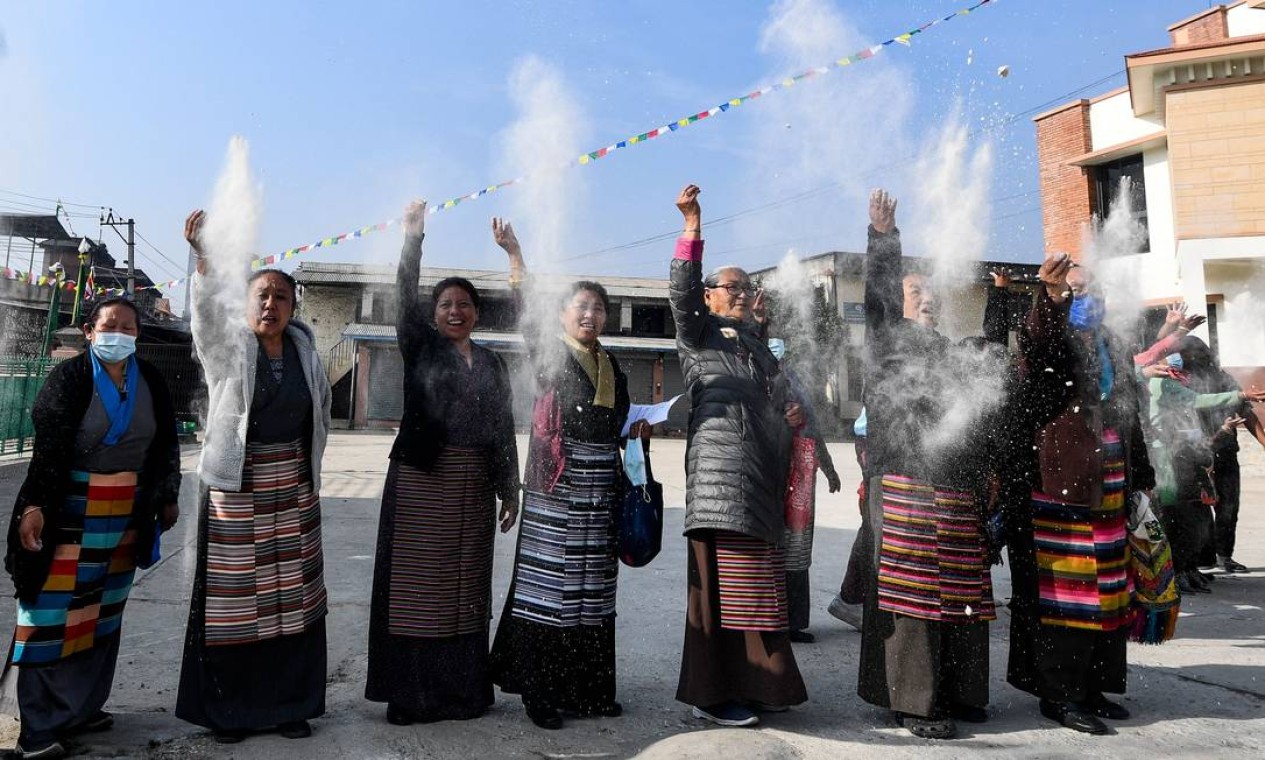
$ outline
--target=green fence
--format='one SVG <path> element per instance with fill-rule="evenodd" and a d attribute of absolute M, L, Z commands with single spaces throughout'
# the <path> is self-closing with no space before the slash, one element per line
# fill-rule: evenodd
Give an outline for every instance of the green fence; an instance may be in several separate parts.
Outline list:
<path fill-rule="evenodd" d="M 26 359 L 0 358 L 0 455 L 19 454 L 28 452 L 33 442 L 34 432 L 31 415 L 35 399 L 49 372 L 56 362 L 50 359 Z"/>

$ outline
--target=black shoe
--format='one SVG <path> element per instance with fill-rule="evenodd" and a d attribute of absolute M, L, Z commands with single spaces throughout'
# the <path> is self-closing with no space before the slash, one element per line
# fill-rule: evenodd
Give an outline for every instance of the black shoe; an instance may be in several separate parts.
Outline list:
<path fill-rule="evenodd" d="M 66 755 L 65 749 L 60 742 L 54 741 L 44 746 L 28 750 L 24 748 L 19 744 L 16 748 L 16 752 L 14 756 L 20 758 L 29 758 L 37 760 L 58 760 Z"/>
<path fill-rule="evenodd" d="M 217 744 L 234 744 L 242 742 L 246 736 L 246 732 L 241 730 L 217 730 L 213 733 Z"/>
<path fill-rule="evenodd" d="M 984 708 L 962 704 L 953 704 L 950 708 L 950 716 L 956 720 L 971 723 L 982 723 L 987 722 L 988 718 L 987 712 Z"/>
<path fill-rule="evenodd" d="M 557 710 L 552 707 L 526 707 L 526 713 L 531 720 L 537 727 L 548 730 L 556 730 L 561 728 L 563 724 L 562 718 Z"/>
<path fill-rule="evenodd" d="M 1096 717 L 1073 703 L 1057 702 L 1041 699 L 1040 704 L 1040 711 L 1043 716 L 1073 730 L 1084 733 L 1096 735 L 1104 735 L 1108 733 L 1108 727 Z"/>
<path fill-rule="evenodd" d="M 1229 574 L 1242 573 L 1250 572 L 1250 569 L 1246 566 L 1229 557 L 1226 557 L 1221 559 L 1221 564 L 1224 571 Z"/>
<path fill-rule="evenodd" d="M 392 704 L 388 703 L 386 714 L 386 719 L 391 725 L 402 726 L 412 725 L 414 721 L 412 717 L 407 711 Z"/>
<path fill-rule="evenodd" d="M 287 722 L 278 725 L 278 733 L 283 737 L 289 739 L 297 739 L 308 738 L 313 734 L 309 723 L 304 720 L 299 721 Z"/>
<path fill-rule="evenodd" d="M 1211 589 L 1209 581 L 1209 576 L 1197 570 L 1193 570 L 1188 573 L 1188 578 L 1192 586 L 1200 593 L 1211 593 Z"/>
<path fill-rule="evenodd" d="M 789 638 L 792 643 L 815 643 L 815 635 L 805 630 L 791 630 L 789 633 Z"/>
<path fill-rule="evenodd" d="M 1178 576 L 1178 587 L 1181 592 L 1190 594 L 1199 593 L 1211 593 L 1211 590 L 1198 571 L 1188 571 Z"/>
<path fill-rule="evenodd" d="M 1130 718 L 1130 712 L 1123 706 L 1107 699 L 1100 691 L 1081 703 L 1081 707 L 1086 711 L 1100 718 L 1115 720 L 1124 720 Z"/>

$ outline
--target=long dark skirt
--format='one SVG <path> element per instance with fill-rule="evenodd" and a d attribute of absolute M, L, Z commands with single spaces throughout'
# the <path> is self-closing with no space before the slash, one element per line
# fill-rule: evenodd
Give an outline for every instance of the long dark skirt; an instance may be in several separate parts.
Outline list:
<path fill-rule="evenodd" d="M 488 654 L 495 502 L 480 457 L 477 453 L 447 451 L 429 474 L 392 462 L 384 486 L 370 615 L 366 699 L 386 702 L 418 721 L 469 719 L 481 715 L 494 701 Z M 393 577 L 392 567 L 400 569 L 402 577 Z"/>
<path fill-rule="evenodd" d="M 180 719 L 217 731 L 246 731 L 270 728 L 283 723 L 312 719 L 324 715 L 327 658 L 325 621 L 323 617 L 310 624 L 303 632 L 249 643 L 208 645 L 206 635 L 207 553 L 207 528 L 206 511 L 209 507 L 209 494 L 204 485 L 201 492 L 202 518 L 199 523 L 198 560 L 192 593 L 175 715 Z"/>
<path fill-rule="evenodd" d="M 730 629 L 721 627 L 721 601 L 717 574 L 716 537 L 714 533 L 699 531 L 690 535 L 688 550 L 688 567 L 687 624 L 676 700 L 693 706 L 708 707 L 731 701 L 746 701 L 785 706 L 801 704 L 807 700 L 807 693 L 786 632 Z"/>
<path fill-rule="evenodd" d="M 1031 520 L 1019 524 L 1011 533 L 1008 548 L 1012 580 L 1011 619 L 1007 681 L 1017 688 L 1039 698 L 1060 702 L 1079 702 L 1097 693 L 1125 693 L 1127 678 L 1126 648 L 1128 633 L 1127 626 L 1107 633 L 1042 623 L 1038 595 L 1039 582 Z"/>
<path fill-rule="evenodd" d="M 1192 500 L 1187 502 L 1161 506 L 1160 517 L 1172 551 L 1174 570 L 1179 573 L 1197 569 L 1205 557 L 1201 557 L 1207 547 L 1212 546 L 1214 530 L 1214 519 L 1211 507 L 1197 500 Z"/>
<path fill-rule="evenodd" d="M 16 692 L 21 714 L 20 745 L 29 750 L 39 749 L 57 740 L 58 736 L 89 720 L 103 708 L 110 694 L 119 651 L 120 636 L 116 634 L 86 651 L 81 652 L 46 666 L 17 666 Z"/>
<path fill-rule="evenodd" d="M 1221 557 L 1232 558 L 1234 553 L 1241 493 L 1241 475 L 1237 451 L 1217 452 L 1214 468 L 1214 481 L 1217 493 L 1217 502 L 1215 508 L 1215 554 Z"/>
<path fill-rule="evenodd" d="M 593 713 L 616 701 L 615 616 L 611 615 L 599 625 L 552 626 L 515 616 L 511 612 L 513 597 L 512 592 L 498 626 L 491 656 L 494 682 L 506 693 L 520 695 L 525 706 L 531 709 L 551 708 L 584 714 Z"/>

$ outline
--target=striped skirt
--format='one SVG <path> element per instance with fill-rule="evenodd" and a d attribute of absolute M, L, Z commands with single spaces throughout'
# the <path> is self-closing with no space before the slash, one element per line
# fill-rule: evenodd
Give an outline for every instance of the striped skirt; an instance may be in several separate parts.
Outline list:
<path fill-rule="evenodd" d="M 41 591 L 31 605 L 19 601 L 12 662 L 21 665 L 48 665 L 96 646 L 100 641 L 120 633 L 122 615 L 129 596 L 135 573 L 135 530 L 132 522 L 137 486 L 137 472 L 103 474 L 73 471 L 59 525 L 44 537 L 55 544 L 51 569 Z"/>
<path fill-rule="evenodd" d="M 915 618 L 950 623 L 962 623 L 996 619 L 990 572 L 980 514 L 972 494 L 944 489 L 907 477 L 888 474 L 882 477 L 882 526 L 878 576 L 878 606 L 880 610 Z"/>
<path fill-rule="evenodd" d="M 721 628 L 743 631 L 780 632 L 788 631 L 788 612 L 785 557 L 783 549 L 753 537 L 729 532 L 716 532 L 715 537 L 716 568 Z"/>
<path fill-rule="evenodd" d="M 614 444 L 587 444 L 564 439 L 564 470 L 552 493 L 525 492 L 511 608 L 513 616 L 551 626 L 601 625 L 615 613 L 617 572 L 615 511 L 622 495 L 619 448 Z"/>
<path fill-rule="evenodd" d="M 227 492 L 210 488 L 205 518 L 207 542 L 206 564 L 205 639 L 208 646 L 245 644 L 302 633 L 327 614 L 327 597 L 324 583 L 319 498 L 313 490 L 307 452 L 302 440 L 279 444 L 248 444 L 240 492 Z"/>
<path fill-rule="evenodd" d="M 495 493 L 487 475 L 486 455 L 476 450 L 445 447 L 429 473 L 403 464 L 398 465 L 390 565 L 388 628 L 391 635 L 425 638 L 447 637 L 487 631 L 490 618 L 491 586 L 495 529 Z"/>
<path fill-rule="evenodd" d="M 1107 632 L 1127 626 L 1131 621 L 1130 605 L 1132 582 L 1129 573 L 1129 552 L 1127 538 L 1124 448 L 1119 435 L 1113 430 L 1105 430 L 1103 437 L 1103 459 L 1104 481 L 1101 503 L 1096 506 L 1063 502 L 1039 491 L 1032 494 L 1033 528 L 1037 562 L 1039 611 L 1041 624 Z"/>

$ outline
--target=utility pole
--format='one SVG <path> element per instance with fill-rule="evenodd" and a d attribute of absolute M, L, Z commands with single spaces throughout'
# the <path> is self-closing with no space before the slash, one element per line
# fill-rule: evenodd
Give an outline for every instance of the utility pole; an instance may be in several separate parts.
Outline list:
<path fill-rule="evenodd" d="M 134 218 L 129 218 L 125 221 L 114 216 L 112 209 L 108 209 L 106 216 L 100 220 L 100 225 L 114 227 L 117 235 L 123 236 L 118 232 L 117 227 L 126 225 L 127 229 L 127 236 L 123 238 L 127 245 L 127 271 L 126 292 L 129 298 L 134 297 L 135 287 L 135 276 L 134 253 L 135 248 L 134 235 Z"/>

